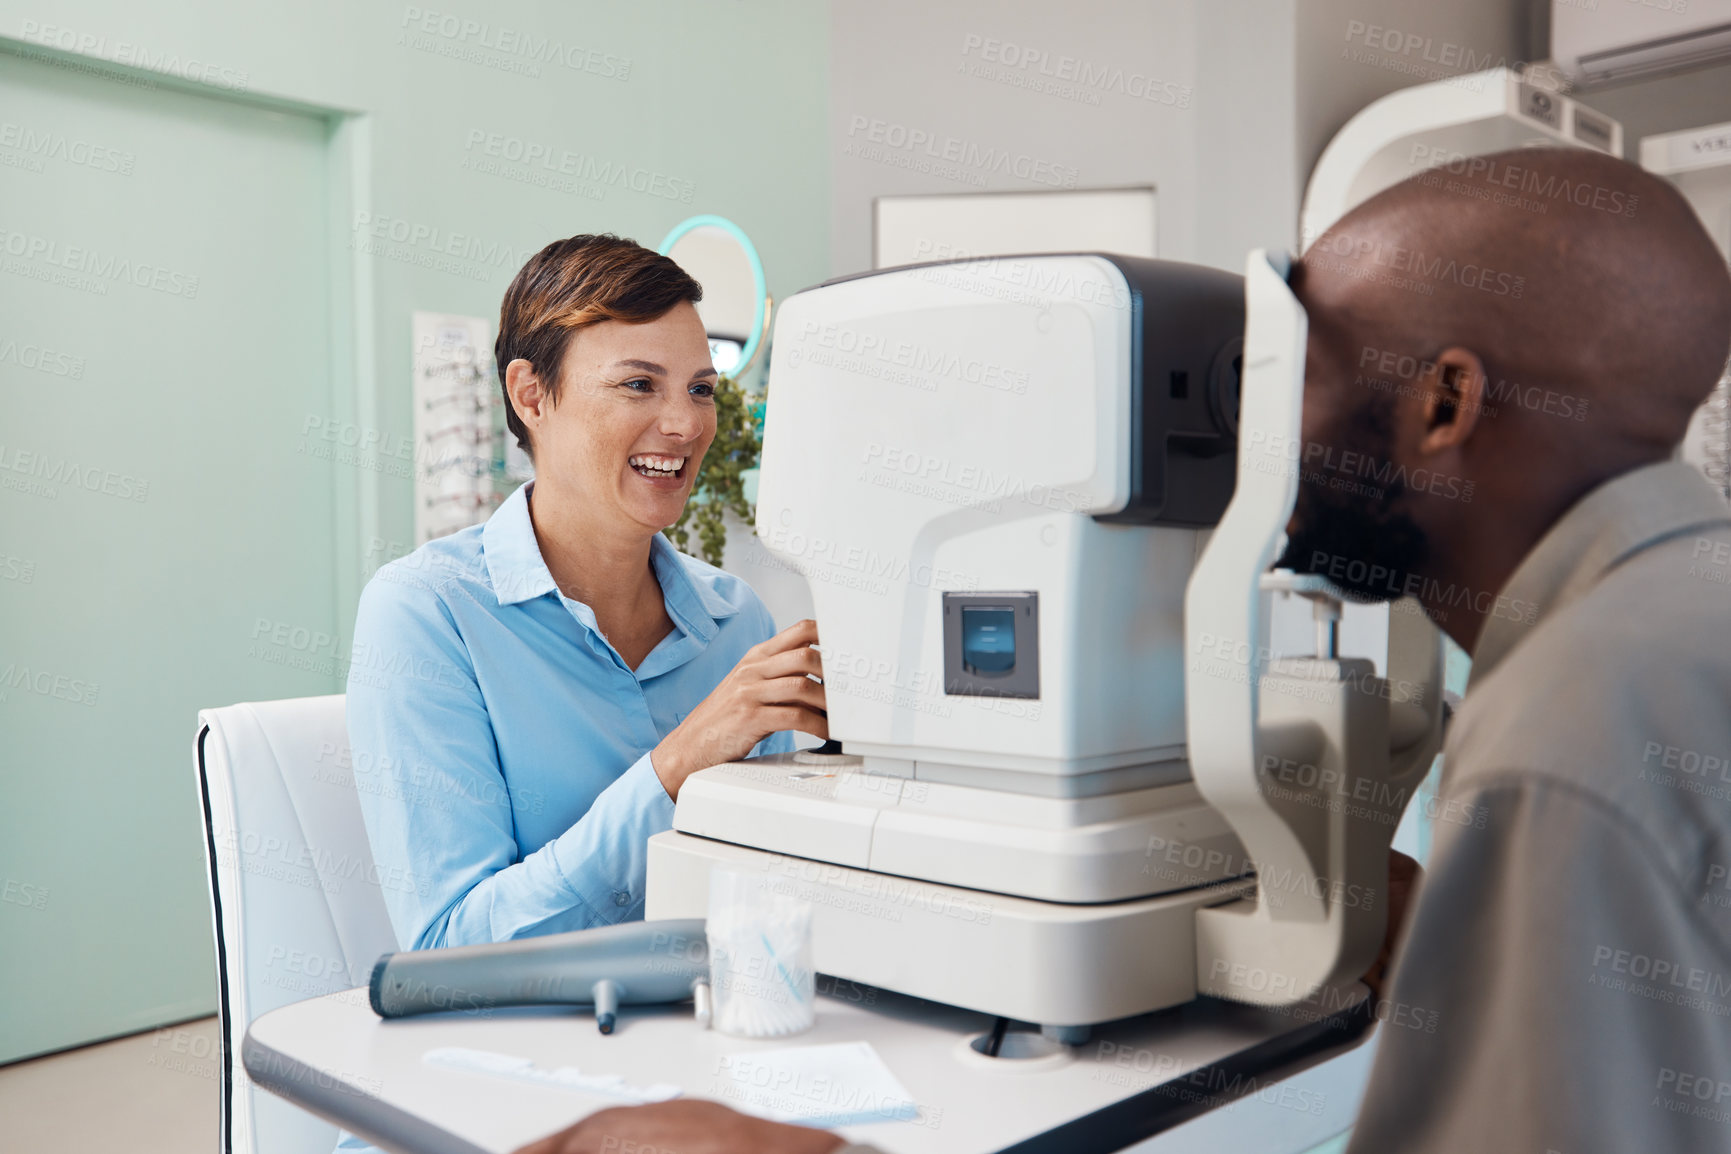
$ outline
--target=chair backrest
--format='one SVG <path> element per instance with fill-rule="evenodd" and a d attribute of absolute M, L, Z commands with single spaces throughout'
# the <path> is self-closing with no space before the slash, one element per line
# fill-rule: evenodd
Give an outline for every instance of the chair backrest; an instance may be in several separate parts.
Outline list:
<path fill-rule="evenodd" d="M 241 704 L 199 712 L 195 760 L 205 828 L 219 978 L 223 1076 L 221 1133 L 223 1154 L 329 1154 L 337 1141 L 337 1128 L 253 1086 L 238 1060 L 246 1028 L 260 1015 L 288 1003 L 366 985 L 378 956 L 398 948 L 379 885 L 393 880 L 375 870 L 350 763 L 343 695 Z"/>

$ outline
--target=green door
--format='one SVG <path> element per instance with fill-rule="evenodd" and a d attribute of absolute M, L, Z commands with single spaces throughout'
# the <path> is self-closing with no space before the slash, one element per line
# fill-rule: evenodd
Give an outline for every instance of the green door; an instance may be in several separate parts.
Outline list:
<path fill-rule="evenodd" d="M 330 124 L 325 119 L 0 52 L 0 991 L 0 1062 L 214 1011 L 214 960 L 192 759 L 195 713 L 202 706 L 341 691 L 335 660 L 353 606 L 337 604 L 339 504 L 355 485 L 338 464 L 305 451 L 304 433 L 334 420 Z"/>

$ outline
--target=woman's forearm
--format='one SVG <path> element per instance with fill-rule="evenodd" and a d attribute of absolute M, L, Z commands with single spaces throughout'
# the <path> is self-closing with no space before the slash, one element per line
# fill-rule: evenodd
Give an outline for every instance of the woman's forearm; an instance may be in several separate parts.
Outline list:
<path fill-rule="evenodd" d="M 412 947 L 421 948 L 475 944 L 617 923 L 642 916 L 648 838 L 670 827 L 673 808 L 646 754 L 599 795 L 590 809 L 560 836 L 515 864 L 495 865 L 497 858 L 490 855 L 485 866 L 453 875 L 439 888 L 449 899 L 428 917 Z M 436 895 L 423 904 L 430 912 L 437 903 Z"/>

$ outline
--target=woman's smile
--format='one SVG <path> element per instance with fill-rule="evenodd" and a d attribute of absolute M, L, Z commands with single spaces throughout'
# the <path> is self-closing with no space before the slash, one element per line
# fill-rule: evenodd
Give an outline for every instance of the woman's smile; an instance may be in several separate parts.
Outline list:
<path fill-rule="evenodd" d="M 685 467 L 689 459 L 689 454 L 680 455 L 648 453 L 639 453 L 628 458 L 629 467 L 640 476 L 657 484 L 658 488 L 681 488 L 685 478 Z"/>

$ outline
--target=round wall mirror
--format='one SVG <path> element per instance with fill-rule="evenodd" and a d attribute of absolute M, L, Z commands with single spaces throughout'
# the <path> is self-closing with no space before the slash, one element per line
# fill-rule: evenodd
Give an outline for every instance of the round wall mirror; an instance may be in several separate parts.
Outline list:
<path fill-rule="evenodd" d="M 771 306 L 762 265 L 754 245 L 740 227 L 724 217 L 708 214 L 691 217 L 672 228 L 657 250 L 669 256 L 704 287 L 703 300 L 696 306 L 708 334 L 715 367 L 722 374 L 736 377 L 744 372 L 756 357 Z"/>

